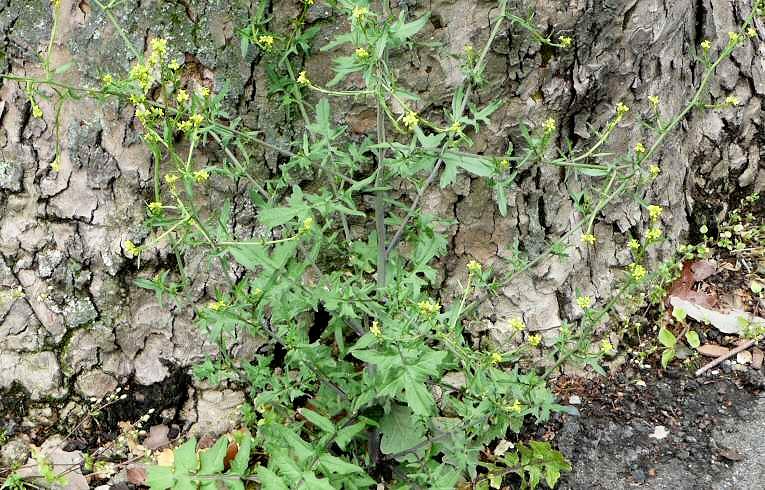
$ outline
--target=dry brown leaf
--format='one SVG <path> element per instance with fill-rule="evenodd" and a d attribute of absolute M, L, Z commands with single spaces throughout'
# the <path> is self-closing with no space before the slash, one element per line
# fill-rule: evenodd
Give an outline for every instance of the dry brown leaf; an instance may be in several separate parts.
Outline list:
<path fill-rule="evenodd" d="M 171 448 L 166 448 L 159 452 L 156 457 L 157 459 L 157 464 L 160 466 L 171 467 L 174 463 L 174 452 Z"/>
<path fill-rule="evenodd" d="M 716 262 L 712 260 L 702 260 L 691 263 L 691 269 L 694 281 L 699 282 L 717 273 L 718 270 Z"/>
<path fill-rule="evenodd" d="M 170 441 L 168 438 L 169 428 L 165 425 L 155 425 L 150 428 L 148 436 L 143 440 L 143 446 L 151 450 L 155 450 L 161 447 L 168 445 Z"/>
<path fill-rule="evenodd" d="M 146 480 L 146 472 L 145 468 L 141 465 L 131 465 L 126 469 L 126 473 L 127 481 L 133 484 L 138 485 L 143 485 Z"/>

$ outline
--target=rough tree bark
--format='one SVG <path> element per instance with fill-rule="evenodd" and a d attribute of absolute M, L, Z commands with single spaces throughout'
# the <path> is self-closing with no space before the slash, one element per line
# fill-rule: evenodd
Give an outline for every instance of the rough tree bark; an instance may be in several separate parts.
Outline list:
<path fill-rule="evenodd" d="M 152 295 L 132 283 L 172 264 L 167 250 L 145 258 L 139 268 L 123 254 L 124 241 L 141 239 L 146 232 L 140 225 L 152 191 L 150 155 L 141 143 L 131 108 L 84 99 L 66 104 L 61 115 L 62 170 L 52 172 L 56 138 L 51 104 L 43 100 L 44 119 L 34 119 L 22 86 L 6 80 L 0 87 L 0 370 L 0 413 L 36 424 L 53 424 L 77 413 L 85 398 L 100 397 L 127 383 L 137 394 L 161 386 L 160 406 L 168 417 L 193 422 L 198 432 L 224 430 L 243 399 L 242 394 L 191 383 L 183 370 L 215 349 L 194 326 L 188 310 L 160 306 Z M 663 116 L 678 112 L 692 95 L 703 67 L 694 60 L 695 47 L 706 37 L 719 49 L 750 8 L 744 0 L 525 0 L 517 4 L 519 13 L 534 9 L 541 29 L 574 37 L 575 50 L 548 53 L 518 30 L 507 30 L 491 50 L 488 78 L 502 81 L 500 89 L 478 95 L 486 102 L 500 96 L 505 103 L 492 119 L 490 128 L 476 137 L 476 152 L 503 152 L 510 141 L 520 144 L 520 123 L 540 124 L 549 116 L 559 121 L 561 144 L 567 138 L 580 145 L 610 118 L 619 100 L 632 107 L 630 116 L 614 135 L 612 150 L 624 150 L 651 138 L 633 122 L 648 109 L 649 95 L 660 95 Z M 764 190 L 762 104 L 765 93 L 765 46 L 755 41 L 737 50 L 720 68 L 711 93 L 717 100 L 734 93 L 742 103 L 735 110 L 694 112 L 671 137 L 656 160 L 663 172 L 647 191 L 646 200 L 664 206 L 663 225 L 671 241 L 655 255 L 659 258 L 701 224 L 713 225 L 744 193 Z M 285 145 L 296 132 L 266 98 L 265 71 L 257 52 L 241 58 L 236 32 L 255 8 L 256 0 L 137 1 L 124 3 L 117 16 L 133 42 L 141 48 L 153 36 L 165 36 L 175 53 L 183 55 L 188 75 L 217 89 L 229 82 L 228 104 L 275 144 Z M 485 183 L 462 176 L 453 191 L 430 190 L 425 199 L 425 209 L 458 221 L 449 231 L 453 252 L 442 262 L 446 301 L 469 259 L 498 264 L 516 241 L 533 257 L 549 238 L 564 234 L 578 218 L 570 196 L 580 185 L 552 168 L 535 168 L 525 174 L 509 197 L 507 217 L 501 217 Z M 549 334 L 565 320 L 581 315 L 573 300 L 577 290 L 599 299 L 608 298 L 629 259 L 627 233 L 642 234 L 648 217 L 632 199 L 610 206 L 596 228 L 598 246 L 589 250 L 576 243 L 567 261 L 551 260 L 518 277 L 480 310 L 483 321 L 473 329 L 477 343 L 506 341 L 508 318 L 522 317 L 531 329 Z M 134 61 L 114 28 L 90 1 L 62 0 L 61 32 L 54 44 L 54 64 L 75 63 L 62 78 L 71 83 L 95 85 L 102 72 L 125 73 Z M 1 70 L 18 75 L 41 74 L 39 55 L 45 51 L 51 26 L 51 12 L 46 0 L 0 0 Z M 443 42 L 449 51 L 460 53 L 466 44 L 482 45 L 495 2 L 473 0 L 397 1 L 393 5 L 414 15 L 428 10 L 434 13 L 423 37 Z M 403 81 L 427 100 L 426 110 L 441 107 L 459 80 L 458 62 L 439 51 L 424 48 L 395 60 Z M 194 276 L 191 301 L 208 298 L 223 271 L 209 271 L 202 257 L 188 257 Z M 374 130 L 374 113 L 365 107 L 341 106 L 356 137 Z M 331 9 L 318 0 L 308 19 L 325 27 L 317 42 L 325 43 L 337 26 Z M 281 29 L 297 9 L 295 0 L 275 0 L 272 5 L 274 30 Z M 306 60 L 306 69 L 318 82 L 329 80 L 329 54 L 321 53 Z M 245 229 L 254 223 L 253 211 L 241 197 L 236 200 L 236 227 Z M 237 191 L 214 183 L 206 198 L 212 203 Z M 259 156 L 264 175 L 277 165 L 277 155 L 265 150 Z M 256 338 L 238 344 L 235 351 L 246 357 L 259 345 Z M 215 160 L 222 157 L 212 150 L 205 157 Z M 759 38 L 765 37 L 762 23 L 757 23 Z"/>

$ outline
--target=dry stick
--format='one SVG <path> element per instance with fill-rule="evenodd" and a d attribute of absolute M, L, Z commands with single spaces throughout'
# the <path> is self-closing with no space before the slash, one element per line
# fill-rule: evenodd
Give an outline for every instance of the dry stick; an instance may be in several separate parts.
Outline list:
<path fill-rule="evenodd" d="M 731 350 L 727 353 L 717 358 L 700 368 L 695 372 L 695 376 L 699 376 L 710 369 L 711 369 L 733 356 L 753 346 L 757 342 L 754 340 L 749 340 L 743 344 Z"/>

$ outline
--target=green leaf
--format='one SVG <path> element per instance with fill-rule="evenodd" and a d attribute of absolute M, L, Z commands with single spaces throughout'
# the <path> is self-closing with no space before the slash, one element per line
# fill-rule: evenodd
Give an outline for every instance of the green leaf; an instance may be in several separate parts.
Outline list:
<path fill-rule="evenodd" d="M 226 436 L 221 436 L 213 446 L 208 449 L 199 452 L 200 467 L 198 473 L 200 475 L 210 475 L 222 473 L 224 468 L 224 461 L 228 448 L 229 442 Z"/>
<path fill-rule="evenodd" d="M 197 469 L 198 463 L 196 450 L 197 439 L 193 437 L 174 450 L 174 466 L 176 474 L 188 474 L 195 473 Z"/>
<path fill-rule="evenodd" d="M 677 340 L 675 336 L 668 330 L 664 327 L 662 327 L 659 332 L 658 337 L 659 342 L 665 347 L 669 348 L 673 348 L 676 344 Z"/>
<path fill-rule="evenodd" d="M 260 210 L 258 216 L 259 220 L 262 224 L 270 229 L 288 223 L 300 214 L 301 210 L 290 207 L 275 207 L 277 208 L 263 209 Z"/>
<path fill-rule="evenodd" d="M 426 416 L 431 415 L 435 406 L 435 402 L 429 390 L 420 382 L 407 375 L 407 381 L 404 388 L 405 392 L 405 397 L 408 405 L 416 415 Z"/>
<path fill-rule="evenodd" d="M 170 467 L 152 465 L 147 468 L 147 477 L 145 483 L 148 486 L 153 490 L 165 490 L 173 486 L 175 480 L 174 475 Z"/>
<path fill-rule="evenodd" d="M 360 422 L 344 428 L 338 431 L 335 441 L 341 449 L 345 450 L 346 446 L 353 438 L 362 432 L 365 428 L 367 424 Z"/>
<path fill-rule="evenodd" d="M 227 474 L 244 476 L 248 468 L 253 439 L 249 433 L 244 433 L 239 444 L 237 454 L 230 464 L 230 468 Z"/>
<path fill-rule="evenodd" d="M 664 351 L 661 358 L 661 364 L 663 368 L 666 368 L 669 363 L 674 359 L 675 355 L 675 350 L 672 348 L 668 348 L 664 350 Z"/>
<path fill-rule="evenodd" d="M 456 154 L 457 153 L 446 152 L 443 157 L 444 161 L 446 165 L 453 164 L 474 175 L 481 177 L 488 177 L 494 175 L 494 169 L 492 165 L 490 165 L 486 159 L 479 156 Z"/>
<path fill-rule="evenodd" d="M 589 167 L 584 168 L 577 168 L 577 172 L 587 176 L 596 177 L 600 177 L 608 175 L 610 173 L 610 169 L 605 167 L 601 169 Z"/>
<path fill-rule="evenodd" d="M 329 482 L 329 480 L 325 479 L 320 479 L 315 476 L 313 472 L 306 472 L 303 474 L 303 478 L 305 485 L 298 487 L 302 489 L 321 490 L 336 490 Z"/>
<path fill-rule="evenodd" d="M 407 41 L 421 30 L 427 22 L 429 17 L 427 14 L 414 21 L 407 23 L 404 22 L 405 17 L 405 13 L 402 11 L 396 23 L 391 26 L 392 38 L 400 43 Z"/>
<path fill-rule="evenodd" d="M 381 450 L 384 454 L 392 454 L 401 452 L 412 448 L 422 441 L 424 433 L 424 427 L 419 424 L 409 408 L 399 405 L 393 405 L 390 412 L 382 418 L 380 426 L 380 432 L 382 433 Z"/>
<path fill-rule="evenodd" d="M 324 454 L 319 457 L 319 462 L 323 465 L 327 472 L 336 474 L 345 475 L 355 473 L 364 473 L 364 471 L 361 467 L 329 454 Z"/>
<path fill-rule="evenodd" d="M 684 321 L 687 316 L 687 314 L 685 310 L 681 308 L 677 307 L 674 307 L 673 310 L 672 315 L 676 320 L 680 322 Z"/>
<path fill-rule="evenodd" d="M 697 350 L 700 345 L 700 339 L 698 333 L 695 331 L 691 330 L 691 331 L 686 332 L 685 336 L 686 340 L 690 347 Z"/>
<path fill-rule="evenodd" d="M 263 466 L 258 466 L 256 473 L 261 484 L 263 490 L 289 490 L 288 486 L 285 483 L 276 473 Z"/>
<path fill-rule="evenodd" d="M 306 408 L 302 408 L 300 412 L 305 418 L 319 428 L 326 432 L 331 433 L 335 432 L 335 426 L 331 420 L 311 410 Z"/>

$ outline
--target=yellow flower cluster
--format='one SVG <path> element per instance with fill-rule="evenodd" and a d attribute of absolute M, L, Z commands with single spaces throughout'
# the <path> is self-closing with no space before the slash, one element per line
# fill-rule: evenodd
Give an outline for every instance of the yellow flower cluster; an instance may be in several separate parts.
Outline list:
<path fill-rule="evenodd" d="M 650 96 L 649 95 L 648 99 L 651 104 L 654 108 L 657 108 L 660 100 L 658 96 L 654 95 Z"/>
<path fill-rule="evenodd" d="M 556 123 L 555 119 L 551 118 L 548 118 L 545 122 L 543 128 L 544 128 L 544 132 L 549 134 L 550 133 L 554 132 L 556 129 Z"/>
<path fill-rule="evenodd" d="M 149 202 L 148 207 L 149 211 L 153 214 L 155 214 L 161 211 L 163 207 L 163 206 L 162 202 L 158 201 L 154 201 L 150 203 Z"/>
<path fill-rule="evenodd" d="M 500 363 L 503 359 L 502 355 L 496 352 L 492 352 L 490 362 L 492 365 L 496 365 Z"/>
<path fill-rule="evenodd" d="M 297 79 L 297 83 L 303 86 L 307 86 L 311 83 L 307 75 L 306 71 L 301 71 Z"/>
<path fill-rule="evenodd" d="M 420 312 L 423 316 L 430 317 L 435 316 L 440 310 L 440 304 L 429 300 L 425 300 L 418 303 L 417 302 L 417 306 Z"/>
<path fill-rule="evenodd" d="M 541 335 L 537 334 L 535 335 L 530 335 L 527 339 L 527 341 L 531 346 L 536 347 L 540 345 L 542 341 L 542 339 Z"/>
<path fill-rule="evenodd" d="M 134 257 L 138 257 L 140 255 L 141 251 L 140 247 L 136 246 L 131 240 L 126 240 L 124 243 L 126 252 L 130 255 Z"/>
<path fill-rule="evenodd" d="M 514 332 L 520 332 L 524 330 L 525 329 L 525 325 L 523 321 L 517 318 L 514 318 L 510 320 L 509 325 Z"/>
<path fill-rule="evenodd" d="M 207 170 L 204 169 L 193 172 L 193 176 L 194 178 L 197 183 L 202 183 L 208 180 L 209 176 L 209 174 Z"/>
<path fill-rule="evenodd" d="M 638 142 L 635 146 L 635 152 L 639 155 L 641 155 L 645 153 L 646 151 L 646 149 L 642 142 Z"/>
<path fill-rule="evenodd" d="M 209 309 L 215 311 L 220 311 L 224 309 L 228 306 L 224 301 L 220 300 L 213 302 L 211 302 L 208 306 Z"/>
<path fill-rule="evenodd" d="M 617 114 L 618 116 L 622 116 L 631 110 L 628 106 L 621 102 L 619 102 L 616 107 Z"/>
<path fill-rule="evenodd" d="M 647 240 L 650 241 L 655 241 L 662 237 L 662 231 L 659 227 L 654 227 L 650 229 L 646 235 Z"/>
<path fill-rule="evenodd" d="M 314 219 L 311 217 L 307 217 L 309 218 L 304 219 L 301 229 L 301 233 L 308 233 L 312 228 L 314 223 Z"/>
<path fill-rule="evenodd" d="M 701 42 L 700 47 L 705 51 L 709 51 L 711 48 L 711 43 L 709 40 L 705 40 Z"/>
<path fill-rule="evenodd" d="M 589 296 L 581 296 L 576 298 L 576 300 L 579 307 L 583 309 L 588 309 L 592 304 L 592 298 Z"/>
<path fill-rule="evenodd" d="M 370 328 L 370 332 L 376 337 L 380 338 L 382 336 L 382 332 L 378 321 L 374 320 Z"/>
<path fill-rule="evenodd" d="M 39 105 L 38 105 L 36 101 L 32 100 L 31 104 L 33 117 L 37 118 L 39 119 L 43 117 L 43 112 Z"/>
<path fill-rule="evenodd" d="M 661 171 L 659 166 L 654 164 L 653 164 L 649 167 L 649 171 L 652 177 L 655 178 L 659 175 Z"/>
<path fill-rule="evenodd" d="M 633 263 L 628 266 L 631 276 L 634 280 L 639 281 L 645 277 L 647 273 L 646 268 L 639 264 Z"/>
<path fill-rule="evenodd" d="M 369 11 L 366 7 L 356 6 L 355 6 L 352 11 L 352 20 L 355 22 L 359 22 L 364 20 Z"/>
<path fill-rule="evenodd" d="M 467 269 L 470 274 L 480 274 L 482 270 L 482 265 L 478 262 L 474 260 L 471 260 L 467 265 Z"/>
<path fill-rule="evenodd" d="M 360 47 L 355 50 L 355 55 L 358 59 L 363 60 L 367 59 L 369 57 L 369 53 L 365 48 L 361 47 Z"/>
<path fill-rule="evenodd" d="M 654 221 L 658 220 L 661 215 L 663 211 L 663 207 L 656 205 L 650 205 L 647 207 L 649 214 L 650 218 L 653 222 Z"/>
<path fill-rule="evenodd" d="M 413 130 L 418 124 L 419 120 L 417 113 L 413 112 L 414 111 L 409 111 L 403 118 L 403 123 L 409 130 Z"/>
<path fill-rule="evenodd" d="M 573 43 L 573 38 L 572 38 L 568 36 L 560 36 L 559 39 L 560 43 L 563 47 L 567 49 L 571 47 Z"/>
<path fill-rule="evenodd" d="M 586 233 L 581 235 L 581 241 L 589 245 L 593 245 L 596 243 L 597 239 L 595 235 L 591 233 Z"/>
<path fill-rule="evenodd" d="M 264 50 L 269 51 L 273 48 L 275 40 L 272 35 L 260 35 L 257 40 L 257 44 Z"/>
<path fill-rule="evenodd" d="M 607 339 L 603 339 L 600 343 L 600 351 L 604 354 L 608 355 L 612 353 L 614 351 L 614 347 L 611 342 Z"/>

